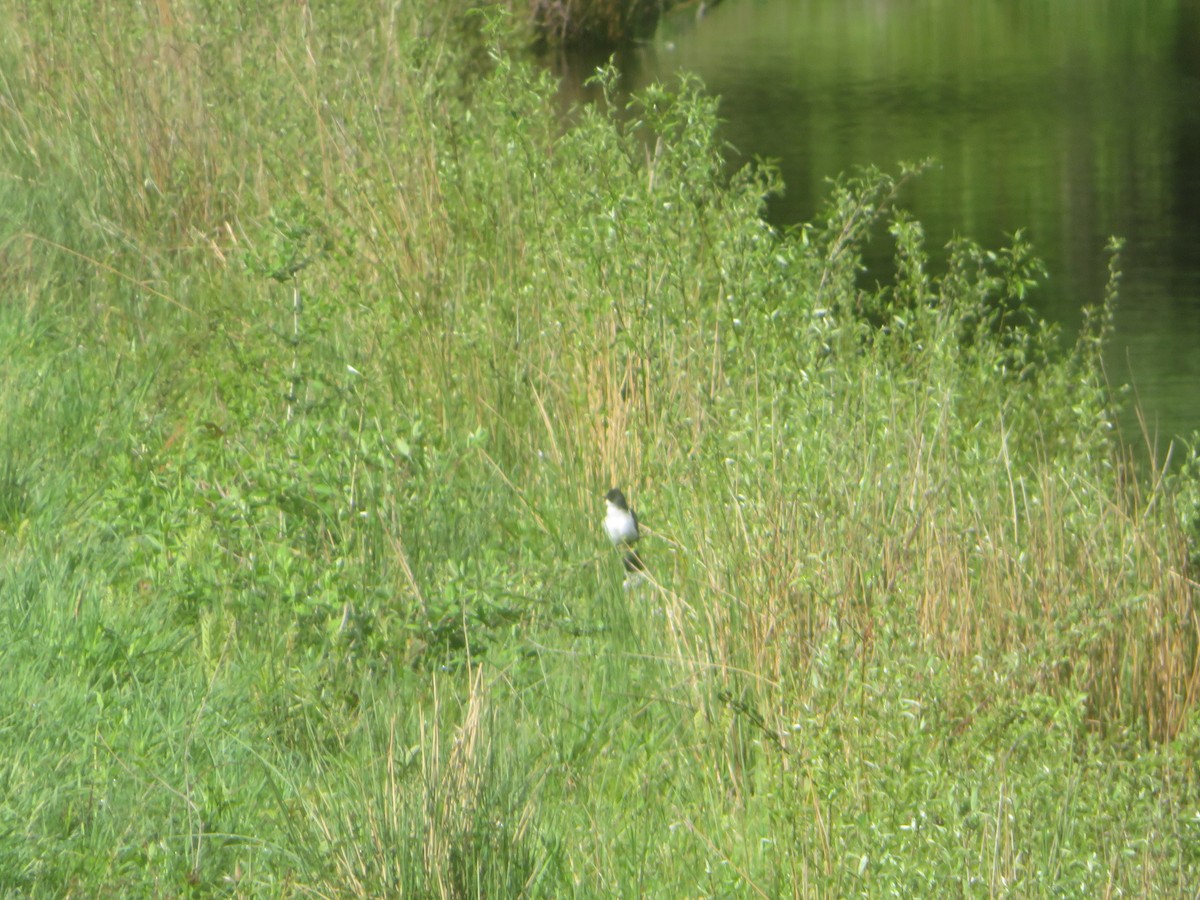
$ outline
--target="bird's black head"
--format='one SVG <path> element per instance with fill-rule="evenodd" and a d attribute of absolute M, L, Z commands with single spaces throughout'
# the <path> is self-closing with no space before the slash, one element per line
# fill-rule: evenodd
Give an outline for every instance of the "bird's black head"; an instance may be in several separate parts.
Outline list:
<path fill-rule="evenodd" d="M 617 488 L 613 488 L 606 494 L 606 500 L 611 503 L 619 509 L 624 510 L 628 510 L 627 500 L 621 490 Z"/>

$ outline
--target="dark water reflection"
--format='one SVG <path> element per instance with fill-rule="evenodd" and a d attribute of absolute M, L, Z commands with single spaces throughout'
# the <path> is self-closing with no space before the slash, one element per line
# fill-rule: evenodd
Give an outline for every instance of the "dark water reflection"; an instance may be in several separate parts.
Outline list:
<path fill-rule="evenodd" d="M 1033 300 L 1041 314 L 1073 331 L 1080 322 L 1080 309 L 1102 299 L 1109 235 L 1126 238 L 1117 338 L 1108 357 L 1113 382 L 1132 381 L 1160 441 L 1200 428 L 1200 0 L 726 0 L 701 21 L 685 13 L 666 21 L 652 44 L 618 61 L 631 89 L 686 69 L 697 73 L 720 98 L 726 138 L 745 155 L 777 159 L 788 194 L 771 202 L 770 217 L 778 226 L 811 219 L 827 192 L 827 179 L 854 166 L 872 164 L 895 170 L 895 163 L 933 157 L 939 163 L 908 190 L 904 204 L 924 223 L 931 249 L 960 234 L 994 247 L 1022 228 L 1050 269 L 1050 281 Z M 890 251 L 880 241 L 869 264 L 884 273 Z"/>

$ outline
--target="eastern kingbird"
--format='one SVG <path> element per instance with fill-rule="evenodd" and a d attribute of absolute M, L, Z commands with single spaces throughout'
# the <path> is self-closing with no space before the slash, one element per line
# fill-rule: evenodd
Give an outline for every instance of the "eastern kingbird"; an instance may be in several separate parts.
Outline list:
<path fill-rule="evenodd" d="M 621 490 L 613 488 L 606 495 L 607 510 L 604 525 L 606 533 L 615 547 L 625 549 L 624 563 L 626 570 L 631 572 L 644 570 L 644 566 L 634 547 L 640 536 L 636 514 L 629 506 Z"/>

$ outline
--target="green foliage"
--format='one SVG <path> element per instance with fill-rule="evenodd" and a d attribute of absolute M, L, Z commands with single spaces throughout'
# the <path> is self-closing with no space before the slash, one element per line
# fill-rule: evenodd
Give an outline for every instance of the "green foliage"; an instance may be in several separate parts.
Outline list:
<path fill-rule="evenodd" d="M 79 40 L 85 9 L 5 15 L 4 207 L 1 336 L 10 361 L 0 379 L 0 591 L 4 633 L 0 886 L 14 894 L 704 895 L 1000 893 L 1180 892 L 1196 882 L 1194 752 L 1196 463 L 1146 477 L 1116 442 L 1099 352 L 1111 327 L 1119 269 L 1114 247 L 1110 292 L 1071 349 L 1024 305 L 1044 273 L 1021 235 L 997 250 L 961 240 L 938 272 L 900 198 L 921 167 L 855 173 L 833 185 L 822 217 L 783 235 L 760 218 L 777 178 L 768 168 L 727 171 L 716 135 L 716 104 L 691 80 L 620 100 L 613 71 L 599 73 L 612 111 L 577 110 L 568 126 L 553 113 L 551 84 L 500 50 L 455 47 L 473 27 L 502 44 L 503 19 L 427 19 L 405 9 L 183 6 L 116 12 L 95 41 Z M 624 485 L 643 515 L 648 579 L 631 585 L 595 527 L 610 485 Z M 864 285 L 860 251 L 868 239 L 895 243 L 895 279 Z"/>

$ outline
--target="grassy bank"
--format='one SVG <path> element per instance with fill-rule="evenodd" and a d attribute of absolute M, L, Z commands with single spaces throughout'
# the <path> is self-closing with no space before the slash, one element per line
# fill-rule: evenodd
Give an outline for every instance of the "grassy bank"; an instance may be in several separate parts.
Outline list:
<path fill-rule="evenodd" d="M 1196 623 L 1189 557 L 1198 483 L 1187 467 L 1136 469 L 1116 439 L 1099 356 L 1117 283 L 1070 349 L 1021 305 L 1041 273 L 1028 248 L 958 245 L 945 272 L 929 270 L 919 225 L 902 214 L 902 176 L 868 173 L 835 186 L 822 219 L 781 237 L 759 219 L 770 173 L 723 171 L 712 101 L 690 85 L 646 93 L 621 122 L 587 109 L 568 128 L 554 115 L 550 85 L 489 43 L 502 26 L 478 17 L 437 19 L 394 4 L 198 4 L 98 11 L 83 3 L 0 12 L 2 88 L 0 464 L 1 780 L 0 889 L 14 895 L 706 896 L 1187 893 L 1200 881 Z M 605 490 L 622 485 L 643 517 L 649 581 L 631 591 L 599 528 Z M 896 243 L 897 282 L 874 291 L 857 285 L 858 253 L 869 234 Z"/>

